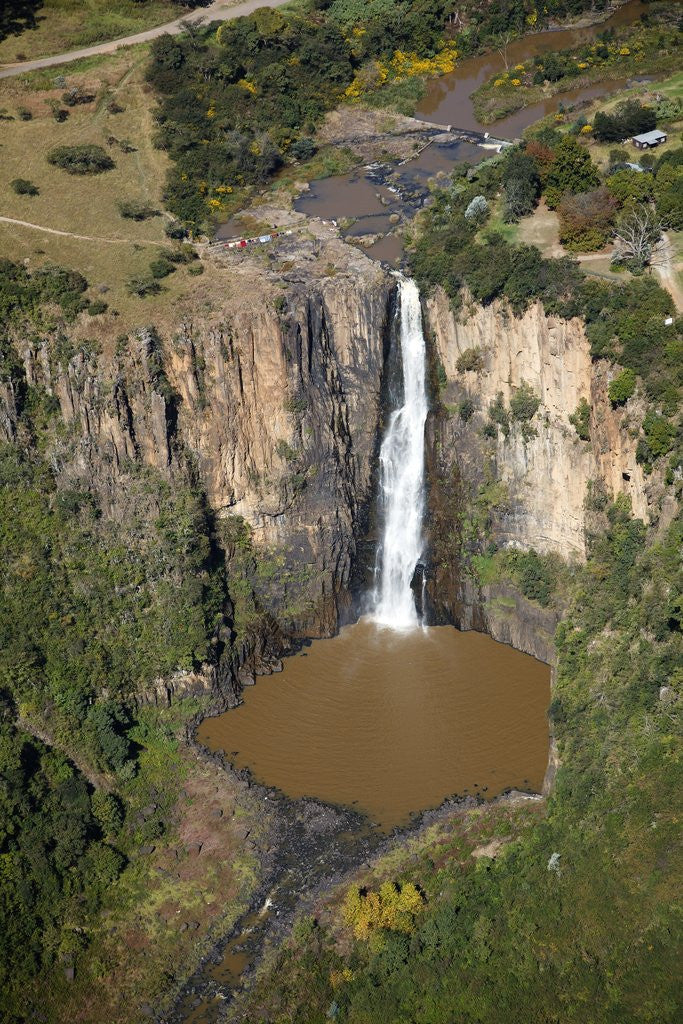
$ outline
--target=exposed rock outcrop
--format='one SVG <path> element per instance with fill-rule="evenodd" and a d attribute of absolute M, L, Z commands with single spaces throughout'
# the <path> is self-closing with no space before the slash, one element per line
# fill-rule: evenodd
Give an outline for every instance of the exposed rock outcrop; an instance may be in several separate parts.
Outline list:
<path fill-rule="evenodd" d="M 289 572 L 296 599 L 289 593 L 271 595 L 275 604 L 288 607 L 288 629 L 295 634 L 328 635 L 336 630 L 339 617 L 350 606 L 357 539 L 365 534 L 381 414 L 381 388 L 390 338 L 395 282 L 378 264 L 335 239 L 295 239 L 283 243 L 279 257 L 294 256 L 281 272 L 264 268 L 257 257 L 225 264 L 226 295 L 217 308 L 182 317 L 172 334 L 146 326 L 101 347 L 25 335 L 15 340 L 28 385 L 39 385 L 58 403 L 65 429 L 57 432 L 48 456 L 62 484 L 96 490 L 108 515 L 124 515 L 128 476 L 141 466 L 150 466 L 170 480 L 199 480 L 216 519 L 239 516 L 249 525 L 254 547 Z M 15 395 L 7 391 L 0 414 L 5 436 L 11 439 L 17 427 Z"/>
<path fill-rule="evenodd" d="M 449 382 L 443 401 L 451 404 L 468 397 L 476 410 L 466 423 L 456 414 L 440 422 L 438 436 L 443 455 L 456 451 L 462 473 L 471 480 L 483 479 L 483 468 L 488 462 L 495 476 L 507 486 L 506 512 L 496 520 L 495 537 L 500 544 L 558 553 L 566 558 L 584 559 L 587 520 L 586 499 L 589 480 L 603 485 L 608 496 L 628 495 L 635 515 L 649 523 L 659 481 L 646 478 L 636 460 L 636 440 L 629 428 L 643 417 L 637 397 L 625 409 L 613 409 L 606 393 L 611 369 L 605 363 L 592 363 L 589 344 L 580 319 L 566 321 L 547 316 L 538 302 L 521 317 L 514 317 L 504 305 L 474 306 L 470 315 L 454 316 L 445 293 L 438 291 L 428 303 L 428 320 L 434 334 L 436 350 Z M 481 435 L 490 405 L 501 392 L 506 406 L 523 381 L 530 385 L 542 401 L 531 423 L 537 435 L 526 439 L 513 417 L 508 438 L 500 429 L 494 439 Z M 581 440 L 569 419 L 583 397 L 591 406 L 590 443 Z M 477 350 L 479 366 L 472 370 L 458 370 L 458 361 L 468 350 Z"/>
<path fill-rule="evenodd" d="M 478 588 L 465 569 L 462 553 L 475 535 L 484 532 L 492 545 L 559 554 L 565 560 L 584 561 L 588 536 L 597 523 L 600 498 L 629 497 L 634 514 L 650 524 L 667 519 L 668 505 L 661 473 L 646 477 L 636 460 L 637 430 L 645 413 L 645 402 L 636 394 L 624 408 L 612 408 L 607 385 L 617 370 L 603 361 L 593 362 L 581 319 L 566 321 L 547 315 L 539 302 L 517 317 L 501 302 L 482 307 L 465 300 L 461 311 L 455 315 L 444 292 L 439 289 L 426 304 L 426 320 L 432 336 L 434 357 L 443 366 L 441 402 L 429 424 L 432 541 L 435 553 L 430 590 L 436 616 L 452 620 L 462 628 L 476 628 L 546 661 L 552 661 L 556 615 L 521 599 L 514 589 L 497 585 Z M 527 423 L 511 414 L 510 401 L 525 383 L 541 402 Z M 590 439 L 582 441 L 570 419 L 584 398 L 590 407 Z M 490 407 L 497 402 L 502 413 L 491 418 Z"/>

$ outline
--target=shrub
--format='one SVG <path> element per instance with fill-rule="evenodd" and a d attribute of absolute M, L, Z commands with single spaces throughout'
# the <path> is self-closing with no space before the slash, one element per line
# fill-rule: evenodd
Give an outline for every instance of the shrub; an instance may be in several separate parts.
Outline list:
<path fill-rule="evenodd" d="M 580 401 L 574 413 L 569 417 L 569 421 L 574 427 L 580 439 L 586 441 L 590 440 L 590 405 L 584 396 Z"/>
<path fill-rule="evenodd" d="M 483 223 L 486 219 L 488 215 L 488 203 L 486 199 L 483 195 L 478 195 L 473 198 L 468 205 L 464 213 L 465 219 L 474 223 Z"/>
<path fill-rule="evenodd" d="M 28 179 L 17 178 L 12 180 L 10 184 L 14 192 L 18 195 L 35 196 L 39 194 L 39 190 L 37 186 Z"/>
<path fill-rule="evenodd" d="M 49 163 L 60 168 L 73 175 L 92 175 L 102 173 L 115 167 L 115 163 L 100 145 L 82 144 L 81 145 L 56 147 L 49 152 L 47 158 Z"/>
<path fill-rule="evenodd" d="M 651 198 L 653 190 L 654 180 L 651 174 L 640 172 L 627 168 L 616 172 L 607 179 L 607 187 L 612 196 L 622 205 L 630 200 L 642 202 Z"/>
<path fill-rule="evenodd" d="M 146 203 L 138 201 L 121 201 L 117 206 L 122 217 L 138 221 L 142 221 L 161 215 L 160 211 Z"/>
<path fill-rule="evenodd" d="M 599 249 L 609 237 L 613 220 L 617 210 L 617 201 L 604 186 L 594 190 L 574 195 L 565 195 L 558 207 L 561 241 L 572 251 L 588 251 Z"/>
<path fill-rule="evenodd" d="M 483 359 L 480 347 L 472 347 L 465 350 L 457 359 L 457 368 L 459 372 L 472 372 L 480 370 L 483 364 Z"/>
<path fill-rule="evenodd" d="M 94 94 L 83 91 L 80 87 L 74 86 L 62 94 L 62 101 L 66 106 L 71 107 L 78 105 L 87 104 L 93 102 L 95 98 Z"/>
<path fill-rule="evenodd" d="M 127 289 L 129 294 L 141 297 L 145 297 L 149 295 L 158 294 L 161 290 L 161 286 L 158 281 L 151 277 L 136 276 L 130 279 L 127 283 Z"/>
<path fill-rule="evenodd" d="M 617 406 L 625 404 L 628 400 L 634 394 L 636 385 L 636 374 L 629 368 L 625 368 L 618 376 L 613 379 L 608 388 L 608 396 L 613 406 Z"/>
<path fill-rule="evenodd" d="M 473 401 L 469 398 L 465 398 L 458 404 L 458 414 L 460 419 L 465 423 L 469 421 L 475 412 L 475 406 Z"/>
<path fill-rule="evenodd" d="M 497 424 L 502 430 L 505 437 L 509 435 L 510 429 L 509 414 L 505 406 L 504 400 L 502 392 L 499 391 L 494 401 L 490 403 L 488 412 L 490 421 L 494 424 Z"/>
<path fill-rule="evenodd" d="M 93 316 L 103 314 L 108 309 L 108 304 L 102 300 L 97 300 L 90 303 L 86 308 L 89 315 Z"/>
<path fill-rule="evenodd" d="M 297 160 L 304 161 L 311 159 L 315 155 L 317 148 L 313 140 L 307 137 L 303 137 L 295 141 L 291 146 L 290 151 Z"/>
<path fill-rule="evenodd" d="M 32 112 L 27 108 L 23 107 L 19 107 L 17 111 L 18 116 L 20 120 L 24 121 L 28 121 L 32 120 L 33 116 Z"/>
<path fill-rule="evenodd" d="M 670 452 L 673 446 L 677 433 L 676 428 L 666 417 L 660 416 L 652 412 L 648 412 L 643 422 L 643 429 L 647 451 L 651 461 Z"/>
<path fill-rule="evenodd" d="M 424 907 L 424 899 L 415 885 L 409 881 L 400 885 L 388 881 L 381 884 L 379 891 L 367 890 L 353 885 L 349 890 L 342 906 L 342 912 L 345 920 L 353 929 L 356 939 L 367 939 L 374 930 L 384 930 L 410 934 L 415 926 L 415 918 Z"/>
<path fill-rule="evenodd" d="M 589 152 L 572 137 L 566 135 L 553 150 L 554 158 L 547 171 L 544 191 L 547 204 L 551 209 L 555 209 L 565 195 L 583 193 L 599 187 L 600 181 L 597 171 L 591 160 Z"/>
<path fill-rule="evenodd" d="M 183 240 L 187 235 L 187 230 L 179 221 L 173 220 L 165 225 L 164 230 L 167 237 L 174 240 Z"/>
<path fill-rule="evenodd" d="M 203 274 L 205 269 L 203 264 L 198 261 L 188 266 L 187 271 L 189 275 L 195 276 L 199 276 Z"/>
<path fill-rule="evenodd" d="M 511 412 L 514 419 L 521 422 L 527 422 L 533 418 L 540 405 L 540 398 L 526 381 L 522 381 L 519 388 L 516 390 L 511 399 L 510 406 Z"/>
<path fill-rule="evenodd" d="M 509 559 L 513 574 L 524 596 L 546 607 L 549 603 L 557 582 L 556 573 L 549 556 L 540 556 L 534 549 L 528 552 L 522 552 L 516 551 L 510 552 Z"/>
<path fill-rule="evenodd" d="M 162 279 L 172 273 L 176 270 L 174 263 L 165 256 L 161 256 L 156 259 L 151 261 L 149 267 L 153 279 Z"/>

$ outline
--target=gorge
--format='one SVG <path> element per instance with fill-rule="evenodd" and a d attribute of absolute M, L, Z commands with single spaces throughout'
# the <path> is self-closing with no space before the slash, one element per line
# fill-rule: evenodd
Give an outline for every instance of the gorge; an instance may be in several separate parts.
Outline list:
<path fill-rule="evenodd" d="M 599 114 L 609 135 L 634 118 L 663 122 L 670 140 L 638 169 L 597 137 L 590 118 L 557 108 L 556 84 L 573 76 L 585 96 L 623 66 L 674 67 L 683 25 L 669 0 L 607 8 L 600 0 L 548 0 L 543 9 L 509 0 L 302 0 L 65 67 L 65 76 L 0 77 L 7 184 L 1 183 L 0 349 L 0 1024 L 251 1024 L 524 1023 L 673 1024 L 678 1018 L 680 758 L 683 327 L 672 256 L 667 277 L 652 263 L 611 263 L 612 238 L 632 212 L 665 225 L 675 253 L 683 160 L 678 79 L 634 87 L 632 105 Z M 475 84 L 491 110 L 511 104 L 516 145 L 487 151 L 402 111 L 466 123 Z M 586 203 L 594 218 L 566 224 Z M 210 234 L 221 220 L 232 248 Z"/>

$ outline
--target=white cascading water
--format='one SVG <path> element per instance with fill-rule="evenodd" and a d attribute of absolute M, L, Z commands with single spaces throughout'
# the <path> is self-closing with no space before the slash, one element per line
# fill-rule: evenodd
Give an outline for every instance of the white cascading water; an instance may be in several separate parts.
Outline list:
<path fill-rule="evenodd" d="M 413 279 L 400 278 L 400 335 L 403 369 L 404 405 L 392 413 L 380 450 L 380 502 L 384 515 L 384 529 L 378 555 L 372 617 L 378 624 L 398 629 L 407 629 L 419 625 L 411 582 L 423 549 L 424 475 L 424 430 L 428 410 L 426 387 L 426 360 L 419 290 Z"/>

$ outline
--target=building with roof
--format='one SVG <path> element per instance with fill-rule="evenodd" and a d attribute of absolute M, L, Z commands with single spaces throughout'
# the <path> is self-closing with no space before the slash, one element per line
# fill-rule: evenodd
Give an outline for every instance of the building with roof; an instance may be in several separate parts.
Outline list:
<path fill-rule="evenodd" d="M 667 134 L 659 129 L 656 129 L 633 137 L 631 141 L 638 149 L 646 149 L 655 147 L 667 141 Z"/>

